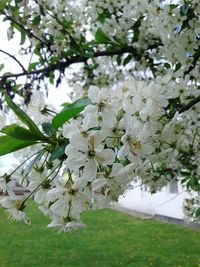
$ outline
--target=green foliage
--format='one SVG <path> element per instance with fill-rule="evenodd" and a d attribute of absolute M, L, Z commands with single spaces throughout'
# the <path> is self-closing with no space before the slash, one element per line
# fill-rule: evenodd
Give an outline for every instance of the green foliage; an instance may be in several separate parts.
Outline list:
<path fill-rule="evenodd" d="M 33 25 L 37 26 L 40 22 L 41 21 L 41 17 L 42 16 L 38 15 L 34 17 L 32 22 L 33 24 Z"/>
<path fill-rule="evenodd" d="M 42 122 L 42 127 L 44 132 L 49 136 L 54 136 L 56 132 L 56 130 L 50 122 L 44 122 L 43 124 Z"/>
<path fill-rule="evenodd" d="M 99 29 L 96 31 L 95 38 L 96 42 L 100 44 L 108 44 L 112 43 L 112 41 L 109 37 L 109 36 L 106 35 L 102 30 L 103 29 Z"/>
<path fill-rule="evenodd" d="M 45 143 L 54 143 L 54 140 L 47 139 L 49 138 L 45 136 L 44 136 L 37 126 L 27 114 L 18 106 L 13 102 L 7 94 L 5 94 L 5 98 L 8 105 L 14 112 L 17 116 L 28 128 L 28 129 L 20 126 L 15 123 L 4 127 L 1 131 L 1 133 L 5 134 L 5 136 L 1 136 L 0 139 L 0 156 L 3 155 L 10 153 L 35 144 L 39 141 L 43 141 Z M 51 137 L 51 136 L 55 135 L 56 131 L 53 126 L 49 123 L 43 123 L 42 127 L 43 127 L 44 132 Z M 35 163 L 31 165 L 31 168 L 36 163 L 34 159 L 33 161 Z M 37 157 L 37 161 L 42 158 L 41 157 Z"/>
<path fill-rule="evenodd" d="M 129 55 L 124 59 L 123 64 L 124 66 L 128 64 L 131 60 L 132 59 L 132 55 Z"/>
<path fill-rule="evenodd" d="M 3 10 L 6 6 L 9 1 L 7 0 L 1 0 L 0 3 L 0 10 Z"/>
<path fill-rule="evenodd" d="M 8 105 L 14 112 L 21 121 L 28 127 L 30 131 L 35 137 L 35 139 L 44 140 L 46 139 L 44 135 L 41 132 L 37 126 L 29 116 L 18 106 L 13 102 L 7 94 L 5 94 L 5 98 Z"/>
<path fill-rule="evenodd" d="M 178 111 L 176 110 L 181 107 L 181 102 L 179 97 L 171 99 L 168 100 L 169 102 L 168 108 L 170 112 L 170 114 L 176 112 L 174 111 Z"/>
<path fill-rule="evenodd" d="M 92 102 L 90 100 L 87 96 L 84 97 L 79 99 L 72 103 L 65 103 L 63 104 L 64 108 L 63 111 L 70 110 L 73 108 L 83 107 L 83 108 Z"/>
<path fill-rule="evenodd" d="M 36 69 L 37 65 L 41 64 L 38 62 L 32 62 L 34 63 L 30 63 L 28 67 L 28 70 L 29 72 L 35 69 Z"/>
<path fill-rule="evenodd" d="M 181 31 L 185 29 L 189 26 L 189 22 L 193 19 L 197 19 L 198 21 L 199 17 L 197 15 L 196 17 L 194 10 L 187 1 L 184 1 L 184 3 L 181 7 L 180 9 L 180 13 L 185 17 L 185 19 L 182 23 Z"/>
<path fill-rule="evenodd" d="M 0 71 L 4 68 L 4 64 L 0 64 Z"/>
<path fill-rule="evenodd" d="M 55 149 L 52 153 L 49 159 L 49 161 L 53 161 L 57 159 L 61 160 L 65 158 L 66 158 L 65 149 L 68 143 L 69 142 L 67 142 L 63 144 L 55 148 Z"/>
<path fill-rule="evenodd" d="M 38 140 L 38 137 L 35 135 L 30 131 L 25 128 L 22 127 L 17 125 L 18 124 L 12 124 L 8 126 L 6 126 L 0 131 L 3 133 L 14 138 L 27 141 L 27 140 L 31 141 Z"/>
<path fill-rule="evenodd" d="M 134 23 L 133 30 L 134 31 L 133 42 L 138 42 L 139 38 L 140 32 L 139 28 L 144 17 L 145 16 L 140 16 L 138 20 Z"/>
<path fill-rule="evenodd" d="M 20 30 L 21 37 L 20 41 L 20 45 L 23 45 L 24 44 L 26 40 L 26 36 L 27 36 L 25 31 L 21 29 Z"/>
<path fill-rule="evenodd" d="M 70 119 L 74 117 L 80 113 L 85 108 L 80 107 L 76 107 L 69 110 L 66 110 L 59 113 L 53 118 L 52 123 L 52 124 L 56 129 L 60 127 L 61 126 Z"/>
<path fill-rule="evenodd" d="M 200 192 L 200 185 L 198 177 L 194 176 L 190 176 L 188 181 L 187 184 L 187 188 L 190 189 L 194 190 L 195 191 Z"/>
<path fill-rule="evenodd" d="M 22 140 L 14 138 L 10 136 L 0 136 L 0 156 L 11 153 L 12 152 L 16 151 L 29 146 L 36 144 L 38 142 L 34 141 Z"/>
<path fill-rule="evenodd" d="M 85 107 L 86 106 L 90 103 L 90 101 L 88 97 L 84 97 L 80 99 L 71 104 L 67 104 L 62 111 L 55 116 L 54 117 L 52 120 L 52 124 L 55 129 L 59 128 L 61 126 L 70 119 L 78 115 Z"/>
<path fill-rule="evenodd" d="M 195 213 L 196 217 L 200 217 L 200 208 L 198 208 Z"/>

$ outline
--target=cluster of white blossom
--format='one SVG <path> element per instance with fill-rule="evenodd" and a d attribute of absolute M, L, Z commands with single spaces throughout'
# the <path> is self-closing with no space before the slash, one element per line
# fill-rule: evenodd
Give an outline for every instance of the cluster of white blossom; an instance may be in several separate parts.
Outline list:
<path fill-rule="evenodd" d="M 84 226 L 80 218 L 81 212 L 91 207 L 105 207 L 111 202 L 116 200 L 130 187 L 133 180 L 138 180 L 149 185 L 152 192 L 160 188 L 167 183 L 167 179 L 163 179 L 162 172 L 169 168 L 176 170 L 180 164 L 177 158 L 179 148 L 185 149 L 191 144 L 197 148 L 199 139 L 199 133 L 194 136 L 195 127 L 188 127 L 188 122 L 176 113 L 172 121 L 167 118 L 165 111 L 170 99 L 176 98 L 179 84 L 168 75 L 149 81 L 137 80 L 132 77 L 115 89 L 105 88 L 101 89 L 95 86 L 89 86 L 88 95 L 90 102 L 79 116 L 64 124 L 63 128 L 59 130 L 59 136 L 68 141 L 65 150 L 65 157 L 61 160 L 49 161 L 50 151 L 40 144 L 25 150 L 25 154 L 16 152 L 21 161 L 33 154 L 37 154 L 37 162 L 31 170 L 29 161 L 11 174 L 1 178 L 0 188 L 8 193 L 0 200 L 0 204 L 8 210 L 15 219 L 30 222 L 22 210 L 28 198 L 33 197 L 35 202 L 39 204 L 40 208 L 44 213 L 49 215 L 52 221 L 48 227 L 58 227 L 65 231 Z M 34 118 L 36 114 L 38 125 L 43 122 L 44 118 L 39 116 L 38 110 L 43 110 L 45 106 L 42 95 L 37 92 L 32 96 L 27 113 Z M 12 186 L 15 181 L 29 191 L 20 201 L 13 191 Z M 85 94 L 79 86 L 79 94 Z M 166 167 L 159 172 L 163 163 Z M 169 93 L 170 89 L 173 93 Z"/>
<path fill-rule="evenodd" d="M 200 199 L 198 194 L 193 194 L 195 193 L 191 194 L 190 193 L 190 198 L 185 199 L 183 207 L 184 212 L 186 220 L 188 220 L 189 217 L 190 219 L 190 221 L 195 222 L 199 222 L 198 216 L 197 212 L 200 205 Z"/>
<path fill-rule="evenodd" d="M 154 0 L 150 2 L 146 0 L 140 1 L 126 1 L 122 0 L 116 1 L 93 1 L 87 0 L 76 1 L 64 0 L 51 1 L 37 0 L 23 1 L 18 1 L 19 8 L 18 12 L 13 8 L 9 8 L 8 15 L 14 18 L 17 23 L 21 24 L 31 32 L 31 37 L 32 46 L 41 45 L 40 57 L 53 63 L 58 58 L 65 61 L 66 57 L 74 55 L 76 53 L 88 57 L 87 68 L 84 66 L 72 76 L 71 82 L 84 81 L 86 78 L 85 88 L 92 84 L 102 87 L 114 84 L 119 81 L 125 80 L 129 72 L 135 76 L 139 76 L 145 78 L 160 75 L 167 73 L 169 69 L 174 71 L 179 70 L 179 74 L 175 77 L 184 78 L 190 66 L 194 65 L 190 71 L 190 76 L 197 80 L 199 76 L 199 61 L 193 62 L 194 58 L 198 57 L 200 28 L 199 11 L 198 1 L 162 1 Z M 130 53 L 119 56 L 103 58 L 100 57 L 92 58 L 93 53 L 106 50 L 114 50 L 125 47 L 132 47 L 137 50 Z M 100 40 L 96 35 L 99 29 L 103 32 L 104 41 L 100 35 Z M 13 27 L 12 23 L 9 32 L 13 32 Z M 137 53 L 137 60 L 133 59 Z M 132 60 L 132 65 L 127 63 Z"/>
<path fill-rule="evenodd" d="M 156 40 L 160 40 L 162 54 L 157 54 L 158 59 L 164 54 L 164 59 L 174 64 L 177 62 L 188 63 L 191 57 L 198 47 L 197 36 L 200 34 L 199 9 L 198 1 L 192 1 L 186 6 L 182 0 L 177 4 L 169 4 L 155 0 L 150 3 L 146 0 L 142 1 L 126 1 L 122 0 L 116 1 L 88 1 L 84 0 L 78 1 L 65 1 L 61 0 L 53 1 L 48 1 L 38 0 L 36 1 L 19 1 L 20 12 L 19 23 L 24 23 L 33 33 L 36 36 L 44 41 L 49 40 L 51 48 L 56 50 L 58 54 L 67 50 L 72 39 L 76 42 L 80 39 L 81 35 L 85 38 L 94 40 L 96 32 L 100 27 L 113 42 L 121 44 L 132 45 L 133 39 L 135 47 L 147 47 L 150 45 L 154 45 Z M 194 10 L 191 20 L 188 22 L 187 15 L 188 9 Z M 140 24 L 137 33 L 134 27 L 136 20 Z M 189 28 L 184 24 L 190 23 Z M 35 39 L 35 43 L 40 41 Z M 12 12 L 10 15 L 15 16 Z M 185 56 L 187 52 L 188 57 Z"/>

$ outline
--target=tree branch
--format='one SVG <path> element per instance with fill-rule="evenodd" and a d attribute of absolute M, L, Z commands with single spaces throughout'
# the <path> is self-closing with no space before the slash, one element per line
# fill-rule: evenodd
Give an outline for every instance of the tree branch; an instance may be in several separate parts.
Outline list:
<path fill-rule="evenodd" d="M 1 80 L 3 77 L 4 79 L 11 78 L 17 78 L 23 76 L 29 75 L 33 75 L 43 73 L 43 75 L 47 75 L 51 72 L 56 70 L 60 70 L 64 71 L 65 69 L 66 68 L 72 64 L 85 62 L 89 59 L 85 56 L 78 55 L 67 59 L 66 60 L 65 62 L 58 62 L 47 67 L 36 70 L 35 70 L 28 72 L 29 71 L 14 74 L 10 74 L 2 76 L 0 76 Z M 95 58 L 107 56 L 121 55 L 126 53 L 137 54 L 138 52 L 139 51 L 135 48 L 131 46 L 129 46 L 124 48 L 108 51 L 98 51 L 93 54 L 93 58 Z"/>
<path fill-rule="evenodd" d="M 192 107 L 199 102 L 200 102 L 200 94 L 199 96 L 192 100 L 188 103 L 184 105 L 180 108 L 178 110 L 180 114 L 183 113 L 183 112 L 188 110 Z"/>
<path fill-rule="evenodd" d="M 171 113 L 169 113 L 168 118 L 171 119 L 172 119 L 176 112 L 178 111 L 180 115 L 181 114 L 186 111 L 188 110 L 195 105 L 200 102 L 200 95 L 198 96 L 192 100 L 188 103 L 183 105 L 175 111 Z"/>
<path fill-rule="evenodd" d="M 26 69 L 24 67 L 18 59 L 13 55 L 12 55 L 9 53 L 5 51 L 0 49 L 0 53 L 1 52 L 5 54 L 11 58 L 15 61 L 17 62 L 17 63 L 21 68 L 24 73 L 27 73 Z"/>
<path fill-rule="evenodd" d="M 184 76 L 185 76 L 191 72 L 195 67 L 199 58 L 200 58 L 200 47 L 198 47 L 198 49 L 194 55 L 193 58 L 192 64 L 190 64 L 188 69 L 184 72 Z"/>

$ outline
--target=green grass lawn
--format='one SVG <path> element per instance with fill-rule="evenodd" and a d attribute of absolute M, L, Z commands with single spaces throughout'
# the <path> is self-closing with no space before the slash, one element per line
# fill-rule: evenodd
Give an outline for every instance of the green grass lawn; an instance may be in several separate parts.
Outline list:
<path fill-rule="evenodd" d="M 122 214 L 118 211 L 104 210 L 85 212 L 82 219 L 87 223 L 87 228 L 70 234 L 58 234 L 56 230 L 46 228 L 49 219 L 45 217 L 32 205 L 27 209 L 31 213 L 32 223 L 29 227 L 21 223 L 15 223 L 8 220 L 1 209 L 0 216 L 0 267 L 91 267 L 112 267 L 124 266 L 143 267 L 153 266 L 160 267 L 200 267 L 200 231 L 189 229 L 171 224 L 161 223 L 151 220 L 141 220 Z"/>

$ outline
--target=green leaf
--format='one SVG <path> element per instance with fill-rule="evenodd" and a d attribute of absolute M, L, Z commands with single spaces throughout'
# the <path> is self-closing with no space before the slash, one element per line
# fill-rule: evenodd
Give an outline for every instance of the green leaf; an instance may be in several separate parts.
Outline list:
<path fill-rule="evenodd" d="M 33 145 L 37 143 L 36 141 L 31 141 L 21 140 L 8 136 L 0 136 L 0 156 L 11 153 L 12 152 L 16 151 L 29 146 Z"/>
<path fill-rule="evenodd" d="M 140 33 L 139 27 L 141 26 L 142 21 L 144 17 L 142 14 L 134 24 L 133 27 L 134 34 L 133 35 L 133 40 L 131 41 L 135 42 L 138 42 Z"/>
<path fill-rule="evenodd" d="M 20 45 L 23 45 L 25 43 L 26 37 L 26 32 L 22 30 L 20 30 L 21 36 Z"/>
<path fill-rule="evenodd" d="M 64 107 L 71 105 L 71 103 L 69 102 L 65 102 L 60 105 Z"/>
<path fill-rule="evenodd" d="M 132 55 L 129 55 L 124 59 L 123 64 L 124 66 L 128 64 L 131 60 L 132 59 Z"/>
<path fill-rule="evenodd" d="M 53 86 L 54 84 L 54 80 L 55 76 L 53 72 L 50 72 L 49 75 L 49 81 Z"/>
<path fill-rule="evenodd" d="M 40 23 L 41 19 L 41 17 L 42 16 L 38 15 L 34 17 L 32 21 L 32 24 L 36 26 Z"/>
<path fill-rule="evenodd" d="M 61 126 L 70 119 L 74 117 L 81 112 L 84 108 L 85 107 L 77 107 L 75 108 L 71 108 L 73 109 L 63 111 L 59 113 L 53 118 L 52 123 L 52 124 L 56 129 L 60 127 Z"/>
<path fill-rule="evenodd" d="M 17 5 L 23 1 L 24 0 L 15 0 L 15 5 Z"/>
<path fill-rule="evenodd" d="M 176 64 L 175 67 L 175 72 L 179 70 L 181 67 L 182 66 L 180 62 Z"/>
<path fill-rule="evenodd" d="M 28 70 L 29 71 L 30 71 L 34 70 L 39 63 L 40 62 L 34 62 L 30 64 L 29 63 Z"/>
<path fill-rule="evenodd" d="M 190 176 L 192 174 L 190 172 L 186 171 L 180 171 L 180 174 L 183 176 Z M 187 177 L 187 179 L 188 179 L 188 178 Z"/>
<path fill-rule="evenodd" d="M 112 40 L 102 31 L 103 30 L 99 28 L 96 32 L 95 37 L 96 42 L 101 44 L 105 44 L 112 43 Z"/>
<path fill-rule="evenodd" d="M 55 135 L 56 131 L 56 130 L 51 123 L 47 122 L 43 122 L 45 123 L 42 123 L 42 127 L 44 132 L 49 136 L 51 136 Z"/>
<path fill-rule="evenodd" d="M 7 72 L 2 75 L 5 76 L 13 75 L 13 73 L 9 72 Z"/>
<path fill-rule="evenodd" d="M 40 13 L 44 16 L 46 16 L 45 10 L 42 5 L 39 5 Z"/>
<path fill-rule="evenodd" d="M 32 133 L 34 135 L 40 140 L 44 140 L 46 139 L 44 135 L 42 134 L 37 126 L 27 114 L 11 100 L 7 93 L 5 93 L 5 99 L 8 105 L 14 112 L 17 116 L 29 129 Z"/>
<path fill-rule="evenodd" d="M 68 143 L 64 143 L 66 144 L 63 144 L 55 149 L 51 156 L 50 156 L 49 160 L 52 161 L 56 160 L 57 159 L 62 159 L 63 157 L 64 155 L 65 157 L 65 149 Z"/>
<path fill-rule="evenodd" d="M 38 140 L 38 136 L 36 136 L 31 132 L 25 128 L 22 127 L 17 125 L 18 124 L 12 124 L 8 126 L 5 126 L 0 132 L 1 132 L 7 135 L 17 139 L 24 140 L 34 141 Z"/>
<path fill-rule="evenodd" d="M 172 10 L 178 7 L 178 5 L 176 4 L 169 4 L 169 8 Z"/>
<path fill-rule="evenodd" d="M 84 97 L 79 99 L 72 103 L 65 103 L 63 104 L 64 108 L 62 111 L 66 110 L 70 110 L 71 108 L 78 107 L 84 107 L 91 103 L 90 99 L 86 96 Z"/>
<path fill-rule="evenodd" d="M 89 98 L 88 97 L 84 97 L 80 99 L 79 99 L 73 103 L 68 105 L 64 107 L 64 109 L 53 118 L 52 123 L 53 127 L 56 129 L 63 125 L 65 122 L 74 117 L 82 111 L 85 107 L 86 106 L 90 103 L 91 103 Z"/>
<path fill-rule="evenodd" d="M 168 69 L 172 68 L 170 67 L 172 66 L 168 63 L 164 63 L 164 67 Z"/>
<path fill-rule="evenodd" d="M 195 212 L 195 216 L 198 217 L 200 217 L 200 208 L 198 208 Z"/>
<path fill-rule="evenodd" d="M 5 8 L 8 1 L 6 0 L 0 0 L 0 10 L 3 10 Z"/>
<path fill-rule="evenodd" d="M 0 64 L 0 71 L 4 68 L 4 64 Z"/>
<path fill-rule="evenodd" d="M 103 13 L 98 14 L 97 21 L 101 21 L 99 22 L 104 23 L 105 19 L 107 18 L 107 14 L 105 12 L 101 12 Z"/>
<path fill-rule="evenodd" d="M 200 189 L 200 185 L 196 176 L 191 176 L 190 180 L 188 180 L 186 187 L 191 189 L 195 191 L 199 191 Z"/>
<path fill-rule="evenodd" d="M 121 60 L 121 55 L 118 55 L 116 59 L 116 61 L 119 67 L 120 64 L 121 66 L 122 58 Z"/>
<path fill-rule="evenodd" d="M 84 57 L 85 57 L 89 59 L 89 58 L 93 58 L 94 54 L 94 52 L 93 51 L 89 51 L 84 53 Z"/>

